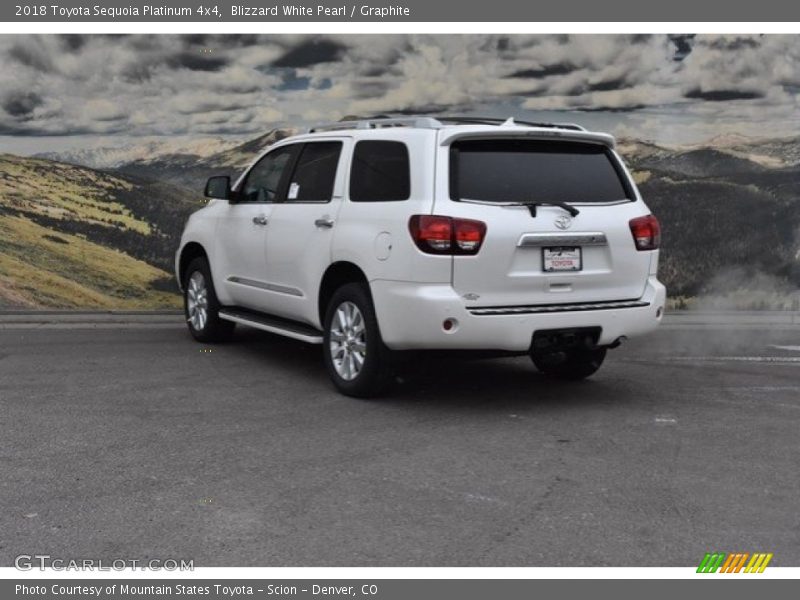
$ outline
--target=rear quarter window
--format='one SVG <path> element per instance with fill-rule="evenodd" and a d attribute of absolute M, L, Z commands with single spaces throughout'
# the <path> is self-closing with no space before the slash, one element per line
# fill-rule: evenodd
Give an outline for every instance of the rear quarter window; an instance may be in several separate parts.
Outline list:
<path fill-rule="evenodd" d="M 314 142 L 305 144 L 298 158 L 287 193 L 286 202 L 329 202 L 332 197 L 342 143 L 335 140 L 335 142 Z"/>
<path fill-rule="evenodd" d="M 408 148 L 404 143 L 395 141 L 375 141 L 358 141 L 354 148 L 350 180 L 350 200 L 356 202 L 404 201 L 410 198 L 410 169 Z"/>
<path fill-rule="evenodd" d="M 465 140 L 452 143 L 450 154 L 450 195 L 453 200 L 467 199 L 494 202 L 544 202 L 553 201 L 582 203 L 618 201 L 634 198 L 624 177 L 621 168 L 607 147 L 597 144 L 527 140 Z"/>

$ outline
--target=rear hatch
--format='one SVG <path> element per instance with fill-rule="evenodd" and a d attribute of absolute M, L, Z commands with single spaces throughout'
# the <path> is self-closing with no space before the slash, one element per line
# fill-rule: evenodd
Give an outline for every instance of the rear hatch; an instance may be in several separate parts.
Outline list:
<path fill-rule="evenodd" d="M 487 225 L 484 242 L 475 256 L 454 256 L 452 284 L 469 306 L 521 306 L 630 300 L 642 297 L 650 268 L 651 252 L 637 251 L 628 222 L 647 213 L 619 159 L 610 147 L 610 138 L 553 137 L 537 139 L 530 134 L 446 139 L 440 148 L 436 214 L 482 221 Z"/>

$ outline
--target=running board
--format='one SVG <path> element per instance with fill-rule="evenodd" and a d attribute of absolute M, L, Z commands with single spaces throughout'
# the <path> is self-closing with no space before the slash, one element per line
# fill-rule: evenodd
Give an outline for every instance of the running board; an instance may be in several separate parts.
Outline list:
<path fill-rule="evenodd" d="M 243 308 L 229 308 L 220 309 L 219 318 L 265 331 L 313 344 L 323 344 L 323 333 L 311 326 L 291 320 Z"/>

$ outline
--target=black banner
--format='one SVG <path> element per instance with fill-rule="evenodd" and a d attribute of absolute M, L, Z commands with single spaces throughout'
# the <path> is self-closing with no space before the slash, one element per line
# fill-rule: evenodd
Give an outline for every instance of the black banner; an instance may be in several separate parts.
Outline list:
<path fill-rule="evenodd" d="M 651 600 L 700 597 L 711 595 L 732 600 L 760 595 L 773 598 L 792 597 L 796 594 L 796 581 L 776 579 L 757 580 L 743 575 L 717 575 L 697 575 L 707 580 L 716 578 L 716 582 L 699 585 L 694 579 L 653 580 L 445 580 L 395 579 L 391 580 L 343 579 L 317 580 L 165 580 L 103 580 L 51 579 L 16 581 L 0 581 L 0 598 L 17 600 L 27 599 L 80 600 L 91 598 L 107 600 L 157 600 L 175 598 L 190 600 L 246 600 L 292 599 L 302 600 L 355 598 L 361 600 L 437 600 L 453 598 L 460 600 L 511 599 L 528 599 L 541 597 L 596 598 L 647 598 Z"/>
<path fill-rule="evenodd" d="M 289 2 L 244 0 L 181 0 L 173 2 L 145 2 L 134 0 L 41 0 L 37 2 L 1 3 L 0 18 L 5 22 L 143 22 L 151 21 L 187 22 L 381 22 L 678 22 L 789 22 L 800 21 L 800 4 L 776 0 L 763 0 L 757 3 L 733 0 L 723 3 L 709 1 L 681 0 L 657 3 L 638 0 L 606 0 L 602 2 L 588 2 L 584 0 L 563 0 L 559 2 L 521 2 L 517 0 L 434 2 L 427 0 L 409 0 L 356 2 L 341 0 L 322 0 Z"/>

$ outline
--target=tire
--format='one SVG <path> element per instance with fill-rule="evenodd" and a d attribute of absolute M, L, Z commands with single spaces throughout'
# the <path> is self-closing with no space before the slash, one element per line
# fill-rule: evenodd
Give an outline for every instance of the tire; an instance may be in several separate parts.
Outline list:
<path fill-rule="evenodd" d="M 215 343 L 229 340 L 236 324 L 219 318 L 220 305 L 216 295 L 208 263 L 205 258 L 199 257 L 191 261 L 185 273 L 183 284 L 184 312 L 191 335 L 198 341 L 206 343 Z"/>
<path fill-rule="evenodd" d="M 391 382 L 389 351 L 382 342 L 373 303 L 367 285 L 358 283 L 350 283 L 339 288 L 333 295 L 327 307 L 324 322 L 324 334 L 323 351 L 325 363 L 330 377 L 336 388 L 344 395 L 363 398 L 379 396 L 387 390 Z"/>
<path fill-rule="evenodd" d="M 567 350 L 540 354 L 532 353 L 531 359 L 538 370 L 549 377 L 565 380 L 581 380 L 593 375 L 601 366 L 605 358 L 608 349 L 604 348 L 584 349 L 579 347 Z"/>

